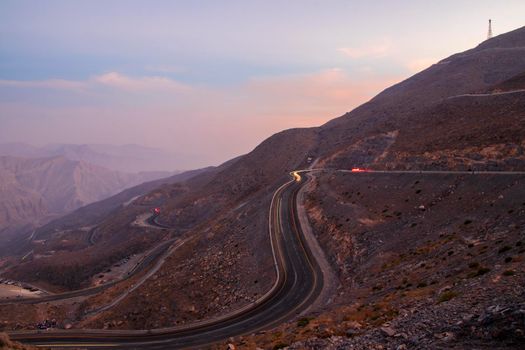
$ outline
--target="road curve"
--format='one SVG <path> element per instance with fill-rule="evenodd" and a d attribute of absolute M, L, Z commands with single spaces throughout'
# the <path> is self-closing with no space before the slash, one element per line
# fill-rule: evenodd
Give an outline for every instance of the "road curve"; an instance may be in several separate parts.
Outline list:
<path fill-rule="evenodd" d="M 215 319 L 178 327 L 152 330 L 51 330 L 43 332 L 33 331 L 10 332 L 10 336 L 13 340 L 50 347 L 87 347 L 98 348 L 111 347 L 131 349 L 135 348 L 160 349 L 173 349 L 205 346 L 232 336 L 251 333 L 274 326 L 297 316 L 316 300 L 323 287 L 323 274 L 303 236 L 297 214 L 297 193 L 305 181 L 295 173 L 294 178 L 282 186 L 275 192 L 271 202 L 269 216 L 269 231 L 277 276 L 275 283 L 269 292 L 255 302 L 241 309 Z"/>
<path fill-rule="evenodd" d="M 168 250 L 179 238 L 173 238 L 163 242 L 151 249 L 149 253 L 121 279 L 106 283 L 97 286 L 56 294 L 51 294 L 37 298 L 24 298 L 0 300 L 0 305 L 11 304 L 35 304 L 68 299 L 84 296 L 88 296 L 96 294 L 134 276 L 139 273 L 145 271 L 152 264 L 159 259 L 163 257 Z"/>
<path fill-rule="evenodd" d="M 44 290 L 47 295 L 37 298 L 28 298 L 6 299 L 0 300 L 0 305 L 11 304 L 35 304 L 68 299 L 79 297 L 85 297 L 97 294 L 142 272 L 147 270 L 147 277 L 160 268 L 161 263 L 173 249 L 175 243 L 180 246 L 179 238 L 171 238 L 150 249 L 131 270 L 129 270 L 123 278 L 96 286 L 76 290 L 68 292 L 58 293 L 52 293 Z M 168 226 L 158 223 L 156 215 L 151 215 L 146 221 L 150 226 L 162 229 L 170 229 Z M 95 245 L 94 236 L 98 229 L 98 225 L 89 230 L 88 241 Z M 28 283 L 24 283 L 37 289 L 43 290 Z M 153 268 L 148 269 L 149 266 L 156 262 Z M 144 278 L 141 278 L 142 283 Z"/>

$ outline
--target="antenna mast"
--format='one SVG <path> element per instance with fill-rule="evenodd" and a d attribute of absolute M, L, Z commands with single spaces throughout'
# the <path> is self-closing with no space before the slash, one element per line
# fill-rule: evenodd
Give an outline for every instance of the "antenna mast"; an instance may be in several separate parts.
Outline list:
<path fill-rule="evenodd" d="M 493 33 L 492 28 L 491 19 L 489 19 L 489 25 L 488 29 L 487 40 L 492 38 L 493 37 Z"/>

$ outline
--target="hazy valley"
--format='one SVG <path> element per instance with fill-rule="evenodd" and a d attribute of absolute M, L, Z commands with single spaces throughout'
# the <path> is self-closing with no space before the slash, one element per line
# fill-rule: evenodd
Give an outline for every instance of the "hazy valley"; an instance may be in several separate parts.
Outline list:
<path fill-rule="evenodd" d="M 80 207 L 106 198 L 134 185 L 150 180 L 168 176 L 169 172 L 160 172 L 126 173 L 110 170 L 81 161 L 70 160 L 60 156 L 49 158 L 26 158 L 3 156 L 0 159 L 0 177 L 1 181 L 0 198 L 0 239 L 6 240 L 13 236 L 24 235 L 54 218 L 59 217 Z"/>

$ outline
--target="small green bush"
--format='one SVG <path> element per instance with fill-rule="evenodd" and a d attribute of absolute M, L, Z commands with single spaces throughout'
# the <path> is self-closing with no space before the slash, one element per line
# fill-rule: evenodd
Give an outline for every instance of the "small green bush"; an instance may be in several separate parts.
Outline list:
<path fill-rule="evenodd" d="M 507 270 L 503 272 L 503 275 L 506 276 L 513 276 L 515 275 L 515 271 L 513 270 Z"/>

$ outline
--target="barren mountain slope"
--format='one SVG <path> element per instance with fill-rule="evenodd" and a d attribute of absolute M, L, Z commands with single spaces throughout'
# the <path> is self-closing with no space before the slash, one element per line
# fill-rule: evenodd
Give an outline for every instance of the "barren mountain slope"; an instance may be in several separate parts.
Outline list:
<path fill-rule="evenodd" d="M 523 73 L 515 76 L 503 82 L 498 84 L 491 89 L 490 92 L 500 93 L 511 92 L 517 91 L 525 89 L 525 73 Z"/>

